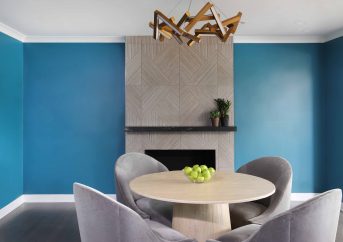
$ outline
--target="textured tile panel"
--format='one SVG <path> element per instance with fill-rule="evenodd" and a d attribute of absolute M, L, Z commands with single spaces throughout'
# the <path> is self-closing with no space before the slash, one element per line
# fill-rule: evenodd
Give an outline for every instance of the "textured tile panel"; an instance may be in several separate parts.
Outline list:
<path fill-rule="evenodd" d="M 217 44 L 210 44 L 205 41 L 203 41 L 199 44 L 194 45 L 190 48 L 186 46 L 180 47 L 180 81 L 181 85 L 217 85 Z"/>
<path fill-rule="evenodd" d="M 141 126 L 142 124 L 142 117 L 143 119 L 142 112 L 142 98 L 143 94 L 141 91 L 141 86 L 139 85 L 126 85 L 125 90 L 126 88 L 126 92 L 125 99 L 126 100 L 125 107 L 125 120 L 126 126 Z"/>
<path fill-rule="evenodd" d="M 233 68 L 233 48 L 232 39 L 231 39 L 227 41 L 229 42 L 224 43 L 220 42 L 217 46 L 217 61 L 218 63 L 217 68 L 218 85 L 228 85 L 232 87 L 233 90 L 233 75 L 234 77 Z"/>
<path fill-rule="evenodd" d="M 199 86 L 185 85 L 180 87 L 180 124 L 184 126 L 193 126 L 191 125 L 197 126 L 210 125 L 209 112 L 215 109 L 214 98 L 218 97 L 218 93 L 217 86 Z"/>
<path fill-rule="evenodd" d="M 218 142 L 217 163 L 217 168 L 226 170 L 230 170 L 232 171 L 234 167 L 234 151 L 233 147 L 234 137 L 231 133 L 220 133 L 222 134 L 218 134 L 217 139 L 218 137 Z"/>
<path fill-rule="evenodd" d="M 126 85 L 140 85 L 141 83 L 141 39 L 138 37 L 128 37 L 126 38 L 125 51 L 125 71 Z"/>
<path fill-rule="evenodd" d="M 195 126 L 210 125 L 209 112 L 215 108 L 213 99 L 218 97 L 228 98 L 234 102 L 233 81 L 233 50 L 232 39 L 226 43 L 222 43 L 218 38 L 203 38 L 201 43 L 190 48 L 178 45 L 174 40 L 166 41 L 162 43 L 154 40 L 149 36 L 143 37 L 127 37 L 126 42 L 126 126 Z M 142 152 L 146 149 L 216 149 L 216 155 L 217 169 L 233 171 L 234 151 L 234 133 L 155 133 L 151 133 L 126 133 L 126 152 Z M 230 114 L 230 124 L 234 124 L 233 108 Z"/>
<path fill-rule="evenodd" d="M 144 147 L 144 138 L 145 134 L 141 133 L 126 133 L 125 138 L 125 149 L 126 153 L 133 152 L 137 152 L 144 153 L 145 148 Z"/>
<path fill-rule="evenodd" d="M 179 85 L 179 46 L 172 42 L 164 43 L 156 42 L 153 44 L 142 44 L 142 83 L 146 85 Z"/>
<path fill-rule="evenodd" d="M 188 133 L 185 132 L 181 133 L 181 148 L 184 149 L 215 149 L 215 151 L 218 147 L 218 134 L 214 133 L 207 132 L 201 133 Z"/>
<path fill-rule="evenodd" d="M 142 126 L 175 126 L 179 125 L 179 86 L 170 86 L 152 85 L 154 86 L 146 85 L 142 85 L 141 89 L 142 95 Z"/>
<path fill-rule="evenodd" d="M 144 149 L 181 149 L 180 140 L 180 134 L 178 133 L 167 134 L 165 133 L 149 133 L 145 135 L 144 136 L 144 141 L 143 139 L 144 145 Z"/>

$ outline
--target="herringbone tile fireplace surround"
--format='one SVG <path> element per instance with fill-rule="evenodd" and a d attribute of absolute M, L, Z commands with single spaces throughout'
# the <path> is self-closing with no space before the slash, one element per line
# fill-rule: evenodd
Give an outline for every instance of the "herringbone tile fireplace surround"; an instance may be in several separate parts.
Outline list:
<path fill-rule="evenodd" d="M 126 114 L 125 126 L 210 126 L 209 112 L 215 108 L 214 98 L 229 98 L 233 103 L 233 46 L 232 39 L 227 42 L 223 43 L 215 37 L 203 38 L 201 44 L 196 44 L 192 47 L 181 46 L 172 40 L 161 42 L 154 40 L 151 36 L 126 37 L 126 100 L 125 104 Z M 169 132 L 165 133 L 153 132 L 126 132 L 126 152 L 143 152 L 147 149 L 214 149 L 216 153 L 216 168 L 223 170 L 233 170 L 234 158 L 234 132 Z M 230 113 L 230 125 L 234 124 L 233 107 Z"/>

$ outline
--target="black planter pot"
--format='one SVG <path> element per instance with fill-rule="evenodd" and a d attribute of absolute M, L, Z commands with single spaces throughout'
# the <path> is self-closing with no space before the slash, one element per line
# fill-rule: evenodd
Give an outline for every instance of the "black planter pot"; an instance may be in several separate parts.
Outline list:
<path fill-rule="evenodd" d="M 224 116 L 226 117 L 222 117 L 221 116 L 220 121 L 222 127 L 228 127 L 229 125 L 229 116 Z"/>

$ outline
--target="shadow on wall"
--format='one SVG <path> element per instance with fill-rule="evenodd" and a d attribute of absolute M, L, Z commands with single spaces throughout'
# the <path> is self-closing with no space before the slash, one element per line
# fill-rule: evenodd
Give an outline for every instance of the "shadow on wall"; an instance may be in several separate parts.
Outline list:
<path fill-rule="evenodd" d="M 23 158 L 22 154 L 23 144 L 23 129 L 22 125 L 23 101 L 23 44 L 20 42 L 0 32 L 0 209 L 21 195 L 23 191 Z"/>
<path fill-rule="evenodd" d="M 342 67 L 343 59 L 343 37 L 331 41 L 324 44 L 324 59 L 325 63 L 324 65 L 323 82 L 325 86 L 323 90 L 325 90 L 325 108 L 323 108 L 325 120 L 322 131 L 325 135 L 325 139 L 323 143 L 325 155 L 323 160 L 326 168 L 326 189 L 329 189 L 337 187 L 343 188 L 343 178 L 342 174 L 343 168 L 343 154 L 342 150 L 343 138 L 343 111 L 342 107 L 343 99 L 343 71 Z"/>
<path fill-rule="evenodd" d="M 235 136 L 235 152 L 236 168 L 249 161 L 262 156 L 282 156 L 291 162 L 294 174 L 293 181 L 293 192 L 321 192 L 322 177 L 320 163 L 321 155 L 318 148 L 320 139 L 320 121 L 320 114 L 316 112 L 317 104 L 321 99 L 320 86 L 320 50 L 321 44 L 235 44 L 235 120 L 238 130 Z"/>

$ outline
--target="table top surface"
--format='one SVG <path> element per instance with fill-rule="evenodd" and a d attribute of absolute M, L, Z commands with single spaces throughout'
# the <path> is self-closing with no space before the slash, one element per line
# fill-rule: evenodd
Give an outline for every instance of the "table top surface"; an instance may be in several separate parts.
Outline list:
<path fill-rule="evenodd" d="M 130 187 L 133 192 L 142 196 L 158 200 L 177 203 L 196 204 L 208 204 L 231 203 L 237 203 L 253 201 L 268 197 L 275 193 L 275 188 L 274 184 L 265 179 L 254 176 L 238 173 L 221 171 L 217 171 L 209 182 L 203 183 L 191 183 L 183 173 L 183 171 L 167 171 L 169 172 L 154 173 L 141 176 L 134 179 L 130 182 Z"/>

